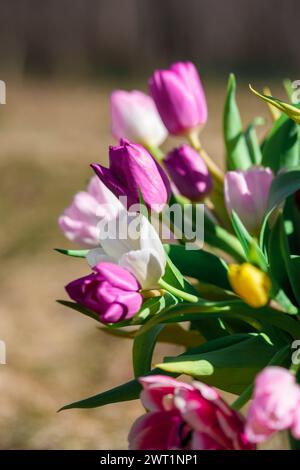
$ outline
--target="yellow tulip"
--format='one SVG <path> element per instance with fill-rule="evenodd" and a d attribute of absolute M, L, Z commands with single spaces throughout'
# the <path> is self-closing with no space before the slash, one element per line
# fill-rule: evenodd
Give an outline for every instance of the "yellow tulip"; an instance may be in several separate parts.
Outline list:
<path fill-rule="evenodd" d="M 235 293 L 243 299 L 246 303 L 252 307 L 257 308 L 261 307 L 267 304 L 269 299 L 269 293 L 271 286 L 271 282 L 267 274 L 256 267 L 249 263 L 245 263 L 240 265 L 234 264 L 230 264 L 228 270 L 228 279 Z"/>

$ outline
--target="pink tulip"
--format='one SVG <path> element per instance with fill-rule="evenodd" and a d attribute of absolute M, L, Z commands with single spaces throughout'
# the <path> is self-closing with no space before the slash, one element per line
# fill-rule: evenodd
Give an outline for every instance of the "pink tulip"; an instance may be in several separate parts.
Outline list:
<path fill-rule="evenodd" d="M 86 191 L 82 191 L 74 195 L 72 203 L 59 218 L 58 222 L 61 230 L 68 239 L 86 247 L 94 247 L 99 246 L 99 235 L 97 225 L 104 217 L 108 220 L 115 218 L 123 206 L 105 185 L 101 182 L 96 175 L 90 181 Z"/>
<path fill-rule="evenodd" d="M 167 131 L 161 120 L 153 99 L 149 96 L 139 91 L 134 90 L 129 92 L 120 90 L 115 90 L 111 96 L 111 105 L 112 135 L 118 140 L 123 138 L 149 146 L 160 146 L 167 137 Z"/>
<path fill-rule="evenodd" d="M 197 381 L 190 385 L 165 376 L 155 375 L 140 379 L 143 389 L 141 396 L 142 403 L 149 412 L 141 417 L 134 423 L 129 435 L 129 448 L 135 450 L 178 450 L 182 449 L 199 450 L 251 450 L 255 447 L 248 442 L 244 434 L 244 423 L 242 417 L 225 403 L 216 390 Z"/>
<path fill-rule="evenodd" d="M 207 117 L 207 106 L 204 91 L 197 71 L 194 65 L 190 62 L 179 62 L 174 64 L 167 70 L 156 70 L 150 79 L 149 84 L 151 94 L 155 102 L 162 119 L 169 132 L 174 135 L 186 134 L 193 129 L 199 128 L 206 123 Z"/>
<path fill-rule="evenodd" d="M 200 201 L 205 195 L 209 193 L 212 188 L 212 179 L 205 163 L 196 151 L 188 145 L 183 145 L 171 151 L 164 160 L 165 166 L 177 189 L 182 195 L 193 201 Z"/>
<path fill-rule="evenodd" d="M 245 171 L 231 171 L 226 174 L 225 178 L 224 187 L 225 197 L 227 209 L 229 214 L 233 211 L 235 211 L 245 226 L 251 234 L 258 235 L 264 217 L 268 206 L 268 199 L 270 187 L 273 180 L 273 174 L 270 168 L 254 167 Z"/>
<path fill-rule="evenodd" d="M 267 367 L 256 377 L 255 387 L 252 401 L 249 408 L 246 427 L 246 435 L 250 442 L 257 443 L 263 442 L 275 432 L 291 428 L 296 438 L 300 437 L 299 407 L 300 403 L 300 388 L 296 383 L 294 375 L 284 368 L 278 367 Z"/>
<path fill-rule="evenodd" d="M 98 314 L 100 319 L 104 323 L 115 323 L 124 320 L 130 319 L 139 309 L 142 303 L 142 296 L 139 292 L 140 286 L 137 280 L 130 272 L 116 264 L 108 262 L 101 262 L 93 268 L 94 273 L 71 282 L 66 286 L 66 290 L 72 300 Z"/>

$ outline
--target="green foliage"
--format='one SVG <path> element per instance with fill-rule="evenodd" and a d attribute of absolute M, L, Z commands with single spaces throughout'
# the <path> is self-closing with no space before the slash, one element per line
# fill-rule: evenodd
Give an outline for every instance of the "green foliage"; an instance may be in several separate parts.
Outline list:
<path fill-rule="evenodd" d="M 250 263 L 258 265 L 262 270 L 267 271 L 267 261 L 258 243 L 249 233 L 236 213 L 237 212 L 232 212 L 231 220 L 233 227 L 238 238 L 244 251 L 246 258 Z"/>
<path fill-rule="evenodd" d="M 230 346 L 225 347 L 221 349 L 196 354 L 186 355 L 182 358 L 166 357 L 163 364 L 159 364 L 158 367 L 167 372 L 172 373 L 189 375 L 206 383 L 231 393 L 240 394 L 254 379 L 256 375 L 270 360 L 278 350 L 278 345 L 274 345 L 266 335 L 258 334 L 249 334 L 246 339 Z"/>
<path fill-rule="evenodd" d="M 234 75 L 230 74 L 228 82 L 227 93 L 223 116 L 223 128 L 227 159 L 226 161 L 227 169 L 232 170 L 240 169 L 245 170 L 251 166 L 252 162 L 251 157 L 243 130 L 240 113 L 237 105 L 235 96 L 236 94 L 236 80 Z"/>
<path fill-rule="evenodd" d="M 73 257 L 85 258 L 88 253 L 89 250 L 73 250 L 67 249 L 55 248 L 55 252 L 56 251 L 62 254 Z"/>
<path fill-rule="evenodd" d="M 186 250 L 184 246 L 176 245 L 166 245 L 166 250 L 171 260 L 178 268 L 183 275 L 193 277 L 204 283 L 212 284 L 224 289 L 231 289 L 227 277 L 227 265 L 225 261 L 215 255 L 204 250 Z"/>
<path fill-rule="evenodd" d="M 283 168 L 289 169 L 297 166 L 300 164 L 300 160 L 298 136 L 298 126 L 295 122 L 284 115 L 283 115 L 274 122 L 273 126 L 266 139 L 263 147 L 262 164 L 264 166 L 269 167 L 276 173 Z"/>

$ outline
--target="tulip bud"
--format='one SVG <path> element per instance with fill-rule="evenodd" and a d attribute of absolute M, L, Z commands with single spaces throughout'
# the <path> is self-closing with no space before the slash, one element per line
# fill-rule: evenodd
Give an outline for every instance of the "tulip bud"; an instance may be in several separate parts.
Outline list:
<path fill-rule="evenodd" d="M 196 151 L 188 145 L 183 145 L 178 148 L 170 152 L 165 159 L 164 162 L 168 172 L 179 192 L 184 196 L 193 201 L 200 201 L 205 195 L 209 193 L 212 188 L 212 179 L 205 163 Z"/>
<path fill-rule="evenodd" d="M 204 91 L 197 71 L 194 65 L 190 62 L 179 62 L 174 64 L 167 70 L 156 70 L 150 79 L 149 83 L 150 91 L 162 119 L 169 132 L 174 135 L 186 134 L 195 128 L 199 128 L 206 123 L 207 117 L 207 106 Z"/>
<path fill-rule="evenodd" d="M 249 263 L 245 263 L 241 265 L 230 264 L 228 268 L 228 277 L 231 285 L 236 294 L 240 296 L 244 301 L 252 307 L 257 308 L 262 307 L 268 303 L 269 297 L 269 293 L 271 286 L 271 282 L 267 274 L 257 268 Z"/>
<path fill-rule="evenodd" d="M 112 134 L 117 140 L 124 138 L 151 147 L 156 147 L 161 145 L 167 136 L 167 130 L 162 122 L 154 102 L 151 97 L 139 91 L 134 90 L 130 92 L 115 90 L 111 96 L 111 106 Z"/>
<path fill-rule="evenodd" d="M 268 206 L 268 199 L 270 187 L 273 180 L 273 174 L 270 168 L 254 167 L 245 171 L 230 171 L 225 175 L 224 188 L 226 204 L 228 212 L 235 211 L 249 232 L 254 235 L 258 235 Z"/>
<path fill-rule="evenodd" d="M 248 412 L 246 428 L 246 434 L 250 442 L 259 443 L 264 441 L 270 437 L 275 432 L 290 428 L 294 437 L 299 439 L 300 435 L 299 431 L 300 429 L 299 417 L 300 393 L 300 387 L 296 383 L 295 376 L 289 371 L 283 368 L 274 366 L 265 368 L 256 378 L 253 399 L 250 405 Z"/>
<path fill-rule="evenodd" d="M 76 280 L 70 283 L 66 286 L 66 290 L 70 297 L 74 301 L 98 314 L 100 319 L 104 323 L 115 323 L 121 321 L 130 319 L 140 308 L 142 304 L 142 296 L 139 292 L 140 286 L 135 277 L 125 269 L 115 264 L 107 262 L 103 262 L 93 268 L 94 273 Z"/>
<path fill-rule="evenodd" d="M 66 237 L 70 240 L 78 243 L 83 246 L 91 247 L 95 247 L 99 245 L 99 236 L 97 226 L 100 221 L 104 219 L 108 220 L 115 218 L 123 206 L 110 190 L 101 182 L 96 175 L 90 181 L 86 191 L 78 192 L 74 197 L 72 203 L 59 218 L 58 223 L 60 228 Z"/>
<path fill-rule="evenodd" d="M 170 184 L 166 175 L 163 170 L 156 162 L 146 149 L 140 145 L 121 139 L 119 146 L 111 146 L 109 150 L 109 155 L 110 169 L 106 168 L 98 164 L 92 164 L 91 166 L 104 184 L 118 197 L 123 196 L 127 197 L 128 208 L 133 204 L 139 203 L 139 191 L 140 191 L 147 206 L 154 210 L 159 212 L 168 201 L 170 194 Z"/>

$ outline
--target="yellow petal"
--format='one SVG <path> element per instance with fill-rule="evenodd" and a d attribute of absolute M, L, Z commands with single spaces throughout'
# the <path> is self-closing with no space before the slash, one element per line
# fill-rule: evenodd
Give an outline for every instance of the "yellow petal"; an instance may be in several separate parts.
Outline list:
<path fill-rule="evenodd" d="M 271 286 L 271 282 L 267 274 L 249 263 L 245 263 L 241 265 L 233 264 L 229 264 L 228 275 L 229 281 L 235 293 L 241 297 L 247 304 L 255 308 L 261 307 L 267 304 L 269 299 L 269 293 Z"/>

